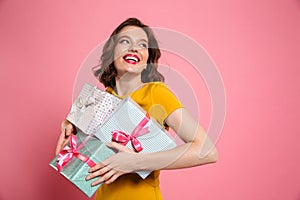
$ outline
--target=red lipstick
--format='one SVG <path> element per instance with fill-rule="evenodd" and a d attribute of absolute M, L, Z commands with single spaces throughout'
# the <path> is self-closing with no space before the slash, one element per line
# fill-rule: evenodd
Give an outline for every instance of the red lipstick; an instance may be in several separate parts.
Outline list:
<path fill-rule="evenodd" d="M 123 58 L 127 63 L 132 64 L 137 64 L 140 60 L 140 58 L 135 54 L 125 54 L 127 55 L 123 56 Z"/>

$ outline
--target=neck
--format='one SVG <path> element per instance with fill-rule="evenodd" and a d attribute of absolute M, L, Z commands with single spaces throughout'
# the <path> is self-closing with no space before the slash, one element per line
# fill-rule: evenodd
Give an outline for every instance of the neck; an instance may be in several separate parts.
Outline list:
<path fill-rule="evenodd" d="M 143 84 L 140 76 L 132 77 L 126 77 L 126 75 L 121 76 L 123 77 L 117 78 L 117 76 L 115 80 L 116 82 L 116 90 L 118 94 L 118 95 L 123 96 L 128 94 L 134 91 L 139 88 Z"/>

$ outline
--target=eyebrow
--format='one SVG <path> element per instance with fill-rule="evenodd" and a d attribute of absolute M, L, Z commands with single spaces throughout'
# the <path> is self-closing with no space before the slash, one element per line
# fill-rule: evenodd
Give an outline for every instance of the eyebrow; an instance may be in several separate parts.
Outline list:
<path fill-rule="evenodd" d="M 125 35 L 121 36 L 117 39 L 118 41 L 123 38 L 126 38 L 132 40 L 131 37 L 127 36 L 128 35 Z M 147 43 L 148 43 L 148 40 L 143 38 L 141 39 L 139 39 L 138 42 L 143 41 Z"/>

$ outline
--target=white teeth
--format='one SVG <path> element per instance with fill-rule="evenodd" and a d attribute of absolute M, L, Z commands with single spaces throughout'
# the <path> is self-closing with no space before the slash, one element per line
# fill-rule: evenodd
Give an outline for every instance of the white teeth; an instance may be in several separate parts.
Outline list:
<path fill-rule="evenodd" d="M 126 56 L 125 59 L 128 60 L 132 60 L 136 62 L 138 62 L 138 59 L 136 57 L 130 56 Z"/>

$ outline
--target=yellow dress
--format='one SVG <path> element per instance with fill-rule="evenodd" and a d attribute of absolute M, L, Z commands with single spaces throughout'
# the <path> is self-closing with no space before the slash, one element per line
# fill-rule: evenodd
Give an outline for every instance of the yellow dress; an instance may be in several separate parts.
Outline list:
<path fill-rule="evenodd" d="M 162 200 L 162 197 L 159 186 L 159 171 L 153 171 L 145 180 L 135 173 L 127 174 L 121 176 L 111 184 L 102 184 L 96 193 L 95 200 Z M 145 110 L 149 113 L 151 117 L 155 119 L 162 125 L 164 125 L 164 119 L 171 113 L 175 110 L 182 107 L 182 105 L 175 96 L 168 88 L 164 83 L 160 82 L 151 82 L 145 84 L 140 88 L 133 92 L 128 95 L 134 100 Z M 107 92 L 111 93 L 121 98 L 124 98 L 124 96 L 118 96 L 114 90 L 108 87 Z"/>

